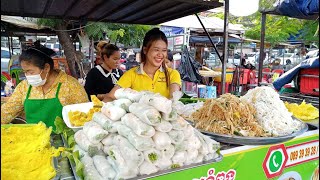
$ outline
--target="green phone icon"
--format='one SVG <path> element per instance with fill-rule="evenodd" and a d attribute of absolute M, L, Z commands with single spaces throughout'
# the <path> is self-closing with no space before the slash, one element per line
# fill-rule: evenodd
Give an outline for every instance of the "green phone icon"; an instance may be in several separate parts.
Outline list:
<path fill-rule="evenodd" d="M 271 172 L 277 172 L 280 168 L 283 160 L 283 156 L 281 152 L 280 151 L 276 151 L 272 153 L 269 160 L 269 168 Z"/>

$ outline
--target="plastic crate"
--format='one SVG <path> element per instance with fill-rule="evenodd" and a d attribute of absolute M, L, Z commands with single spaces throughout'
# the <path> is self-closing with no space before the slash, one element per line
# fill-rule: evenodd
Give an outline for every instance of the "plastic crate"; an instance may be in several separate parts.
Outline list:
<path fill-rule="evenodd" d="M 300 79 L 300 93 L 308 95 L 319 96 L 319 92 L 316 92 L 315 89 L 318 89 L 319 91 L 319 69 L 317 68 L 313 68 L 309 69 L 304 69 L 300 70 L 300 75 L 299 73 Z"/>

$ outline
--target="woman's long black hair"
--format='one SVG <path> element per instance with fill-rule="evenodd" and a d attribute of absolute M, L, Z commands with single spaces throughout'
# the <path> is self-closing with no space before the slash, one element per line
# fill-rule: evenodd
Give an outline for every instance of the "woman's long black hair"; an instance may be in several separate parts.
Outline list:
<path fill-rule="evenodd" d="M 152 29 L 146 33 L 145 38 L 144 36 L 143 45 L 141 51 L 141 61 L 142 63 L 146 63 L 147 58 L 143 51 L 145 47 L 147 52 L 148 51 L 151 45 L 154 41 L 160 40 L 164 41 L 168 46 L 168 42 L 166 37 L 164 33 L 158 28 L 154 28 Z M 170 84 L 170 82 L 169 73 L 166 67 L 165 61 L 162 62 L 162 67 L 164 71 L 166 80 L 166 84 L 168 88 Z"/>

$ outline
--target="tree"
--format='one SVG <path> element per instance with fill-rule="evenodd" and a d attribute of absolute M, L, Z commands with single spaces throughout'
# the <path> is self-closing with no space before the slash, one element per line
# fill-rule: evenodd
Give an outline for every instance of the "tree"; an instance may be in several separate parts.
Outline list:
<path fill-rule="evenodd" d="M 123 44 L 127 46 L 139 47 L 142 43 L 143 38 L 146 32 L 150 30 L 153 26 L 145 25 L 139 25 L 123 24 L 111 23 L 95 22 L 91 22 L 85 27 L 85 31 L 90 38 L 94 38 L 94 40 L 99 40 L 104 38 L 102 33 L 106 33 L 111 42 L 119 43 Z"/>
<path fill-rule="evenodd" d="M 55 30 L 58 37 L 66 58 L 70 72 L 73 77 L 78 78 L 79 76 L 77 72 L 76 73 L 75 63 L 77 63 L 78 68 L 79 66 L 79 61 L 76 57 L 76 52 L 75 48 L 73 44 L 73 41 L 69 33 L 72 31 L 68 31 L 67 27 L 69 23 L 70 22 L 62 20 L 56 19 L 49 19 L 41 18 L 36 20 L 39 25 L 43 25 L 48 26 Z M 82 73 L 80 73 L 80 78 L 82 75 Z"/>

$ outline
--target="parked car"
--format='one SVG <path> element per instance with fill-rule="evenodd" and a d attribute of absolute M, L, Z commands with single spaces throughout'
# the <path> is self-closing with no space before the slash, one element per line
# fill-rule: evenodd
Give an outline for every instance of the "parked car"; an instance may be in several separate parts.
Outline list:
<path fill-rule="evenodd" d="M 275 58 L 277 58 L 281 60 L 281 64 L 286 64 L 284 63 L 288 61 L 288 59 L 291 63 L 291 64 L 295 65 L 300 63 L 301 59 L 300 56 L 294 53 L 285 53 L 282 55 Z"/>
<path fill-rule="evenodd" d="M 8 67 L 9 66 L 10 58 L 10 53 L 9 48 L 3 47 L 1 47 L 1 72 L 7 72 L 8 74 L 9 70 Z"/>

